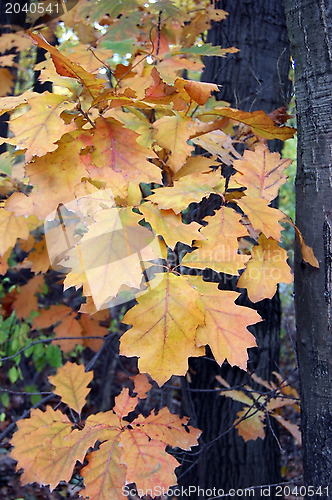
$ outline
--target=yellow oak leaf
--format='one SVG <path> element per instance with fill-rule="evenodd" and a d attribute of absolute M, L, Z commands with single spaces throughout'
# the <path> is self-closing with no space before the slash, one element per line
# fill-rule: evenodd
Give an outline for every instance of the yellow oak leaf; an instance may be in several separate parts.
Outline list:
<path fill-rule="evenodd" d="M 27 91 L 18 96 L 14 96 L 0 97 L 0 116 L 6 113 L 14 110 L 18 107 L 23 104 L 27 104 L 29 99 L 33 97 L 37 97 L 39 95 L 40 97 L 40 94 L 29 91 Z"/>
<path fill-rule="evenodd" d="M 42 273 L 46 273 L 48 269 L 49 269 L 51 265 L 47 248 L 45 237 L 34 244 L 34 249 L 29 254 L 25 261 L 31 263 L 31 269 L 35 274 Z"/>
<path fill-rule="evenodd" d="M 253 247 L 250 260 L 246 265 L 246 269 L 238 280 L 237 287 L 247 289 L 249 299 L 255 303 L 266 298 L 272 298 L 277 290 L 277 284 L 282 282 L 288 284 L 293 283 L 293 276 L 287 263 L 287 251 L 278 246 L 278 242 L 271 238 L 266 238 L 262 233 L 258 240 L 258 245 Z"/>
<path fill-rule="evenodd" d="M 164 116 L 153 123 L 153 127 L 155 131 L 154 135 L 153 135 L 158 145 L 171 151 L 168 161 L 169 166 L 172 168 L 173 172 L 177 172 L 184 164 L 188 156 L 190 156 L 194 148 L 186 142 L 195 132 L 196 123 L 190 118 L 186 116 L 176 115 L 174 116 Z"/>
<path fill-rule="evenodd" d="M 199 203 L 203 198 L 213 193 L 219 194 L 223 192 L 224 180 L 221 179 L 219 171 L 212 171 L 207 173 L 196 173 L 185 176 L 176 181 L 172 187 L 162 187 L 155 190 L 155 194 L 150 195 L 147 199 L 157 204 L 162 209 L 171 209 L 177 214 L 188 207 L 189 204 L 193 202 Z"/>
<path fill-rule="evenodd" d="M 291 164 L 291 160 L 287 159 L 282 159 L 278 152 L 271 153 L 265 144 L 258 144 L 254 151 L 245 151 L 242 159 L 235 160 L 233 166 L 238 172 L 231 178 L 240 185 L 246 187 L 246 195 L 253 198 L 262 198 L 271 201 L 277 197 L 280 186 L 286 182 L 287 176 L 282 172 Z"/>
<path fill-rule="evenodd" d="M 256 342 L 254 336 L 248 331 L 247 326 L 260 322 L 261 318 L 256 311 L 250 308 L 241 306 L 235 304 L 235 300 L 240 296 L 238 292 L 219 290 L 215 283 L 204 282 L 201 277 L 198 276 L 190 280 L 194 285 L 200 295 L 200 299 L 198 304 L 205 317 L 205 324 L 197 329 L 196 342 L 197 346 L 209 345 L 216 361 L 221 365 L 226 358 L 230 365 L 236 365 L 246 371 L 248 356 L 247 349 L 256 346 Z"/>
<path fill-rule="evenodd" d="M 72 62 L 78 64 L 83 67 L 86 71 L 90 73 L 94 73 L 98 71 L 103 65 L 102 61 L 106 61 L 107 59 L 112 57 L 112 51 L 108 49 L 96 48 L 90 48 L 86 45 L 81 43 L 70 48 L 66 48 L 65 50 L 61 50 L 61 53 L 65 56 Z"/>
<path fill-rule="evenodd" d="M 213 158 L 209 158 L 201 156 L 192 156 L 187 159 L 186 163 L 182 166 L 180 170 L 176 172 L 174 176 L 174 180 L 178 180 L 182 177 L 192 174 L 197 173 L 206 173 L 211 171 L 211 167 L 217 167 L 221 165 Z"/>
<path fill-rule="evenodd" d="M 206 239 L 203 241 L 195 241 L 194 245 L 198 248 L 192 252 L 185 255 L 181 262 L 182 265 L 202 269 L 208 268 L 231 275 L 239 275 L 238 270 L 243 268 L 250 256 L 238 254 L 239 245 L 237 238 L 248 235 L 247 230 L 244 225 L 240 223 L 241 216 L 232 209 L 223 206 L 214 216 L 209 216 L 204 219 L 209 224 L 202 228 L 200 232 Z"/>
<path fill-rule="evenodd" d="M 11 253 L 12 249 L 11 246 L 4 254 L 3 256 L 0 256 L 0 275 L 5 275 L 9 267 L 8 263 L 8 259 Z"/>
<path fill-rule="evenodd" d="M 285 140 L 293 137 L 296 132 L 295 128 L 285 126 L 281 127 L 276 126 L 275 122 L 264 111 L 260 110 L 252 112 L 247 112 L 227 107 L 222 108 L 216 108 L 199 116 L 216 115 L 227 117 L 245 124 L 249 126 L 255 134 L 266 139 L 275 139 Z"/>
<path fill-rule="evenodd" d="M 250 440 L 255 440 L 258 438 L 265 439 L 265 426 L 264 424 L 265 416 L 264 412 L 254 407 L 252 408 L 245 407 L 245 408 L 237 413 L 237 420 L 234 421 L 234 425 L 238 432 L 238 433 L 246 442 Z M 251 404 L 255 403 L 252 400 Z"/>
<path fill-rule="evenodd" d="M 290 217 L 286 217 L 286 221 L 295 229 L 295 233 L 297 237 L 300 244 L 301 252 L 303 260 L 308 263 L 313 267 L 318 268 L 320 267 L 317 259 L 314 254 L 312 247 L 308 246 L 305 242 L 301 232 L 293 222 Z"/>
<path fill-rule="evenodd" d="M 281 232 L 284 228 L 278 222 L 284 218 L 284 215 L 281 211 L 268 206 L 268 201 L 261 198 L 252 198 L 245 196 L 240 199 L 236 200 L 237 205 L 242 209 L 249 219 L 254 229 L 262 230 L 266 237 L 271 237 L 278 241 L 281 239 Z"/>
<path fill-rule="evenodd" d="M 160 210 L 157 205 L 148 202 L 139 206 L 139 210 L 144 216 L 145 220 L 149 223 L 156 234 L 163 236 L 166 243 L 170 248 L 174 249 L 175 245 L 180 241 L 190 246 L 194 239 L 200 240 L 205 238 L 198 231 L 201 226 L 197 222 L 192 222 L 189 224 L 184 224 L 181 219 L 181 216 L 176 214 L 171 210 Z"/>
<path fill-rule="evenodd" d="M 34 156 L 42 156 L 57 149 L 56 143 L 64 134 L 73 130 L 76 128 L 75 123 L 66 124 L 60 115 L 65 110 L 72 110 L 75 106 L 75 102 L 69 102 L 65 96 L 44 92 L 28 99 L 29 110 L 17 118 L 13 118 L 10 122 L 10 128 L 14 135 L 14 137 L 6 139 L 6 142 L 16 146 L 22 150 L 26 149 L 25 157 L 26 161 L 30 161 Z"/>
<path fill-rule="evenodd" d="M 27 219 L 23 216 L 16 217 L 12 212 L 2 208 L 0 208 L 0 256 L 3 256 L 9 248 L 11 248 L 15 245 L 18 238 L 27 239 L 29 235 L 29 230 L 28 223 Z"/>
<path fill-rule="evenodd" d="M 137 299 L 138 303 L 126 313 L 123 322 L 133 327 L 122 335 L 120 342 L 120 354 L 127 356 L 139 356 L 138 364 L 140 372 L 147 372 L 160 385 L 167 381 L 173 374 L 182 375 L 186 373 L 188 364 L 187 358 L 191 356 L 199 356 L 204 354 L 204 349 L 196 347 L 195 340 L 197 327 L 204 323 L 204 316 L 196 304 L 199 294 L 186 282 L 186 278 L 167 273 L 159 284 L 148 292 Z"/>
<path fill-rule="evenodd" d="M 84 366 L 68 362 L 58 369 L 56 375 L 49 377 L 50 383 L 55 386 L 53 392 L 61 397 L 62 401 L 75 411 L 80 415 L 82 409 L 86 402 L 86 398 L 90 390 L 87 386 L 89 385 L 93 378 L 93 372 L 85 372 Z"/>
<path fill-rule="evenodd" d="M 97 309 L 101 309 L 107 303 L 115 298 L 124 285 L 134 289 L 140 289 L 146 268 L 144 261 L 159 258 L 161 252 L 158 238 L 149 230 L 137 223 L 142 219 L 142 215 L 133 212 L 130 206 L 122 208 L 109 208 L 97 212 L 94 223 L 88 226 L 88 231 L 74 248 L 68 251 L 60 265 L 71 268 L 69 275 L 73 273 L 74 279 L 70 279 L 73 285 L 75 277 L 79 278 L 84 271 L 90 291 Z M 96 254 L 96 245 L 99 250 Z"/>
<path fill-rule="evenodd" d="M 213 155 L 217 156 L 221 161 L 227 165 L 232 165 L 234 161 L 234 158 L 240 158 L 239 153 L 235 149 L 233 145 L 233 140 L 231 136 L 225 133 L 221 130 L 213 130 L 200 136 L 198 136 L 193 138 L 192 141 L 196 145 L 201 147 Z M 215 125 L 212 122 L 211 127 L 217 126 L 218 125 L 215 121 Z"/>

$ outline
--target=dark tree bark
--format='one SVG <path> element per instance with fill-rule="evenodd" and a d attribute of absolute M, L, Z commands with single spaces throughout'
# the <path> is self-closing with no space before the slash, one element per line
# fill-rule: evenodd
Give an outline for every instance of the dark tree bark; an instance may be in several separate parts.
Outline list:
<path fill-rule="evenodd" d="M 216 8 L 221 8 L 230 13 L 226 21 L 215 24 L 208 34 L 208 42 L 225 47 L 233 45 L 239 48 L 240 52 L 224 59 L 218 58 L 207 58 L 202 80 L 217 83 L 223 86 L 217 98 L 228 102 L 239 109 L 252 111 L 259 109 L 269 112 L 288 103 L 290 84 L 288 77 L 290 66 L 289 46 L 283 4 L 278 0 L 222 0 L 216 3 Z M 267 434 L 264 440 L 244 442 L 234 429 L 225 433 L 231 426 L 241 405 L 218 395 L 191 391 L 184 403 L 184 413 L 194 415 L 194 424 L 204 431 L 204 441 L 201 452 L 195 456 L 187 456 L 187 465 L 183 465 L 180 476 L 180 485 L 198 485 L 202 488 L 211 488 L 222 489 L 226 492 L 232 488 L 243 488 L 251 486 L 278 483 L 280 479 L 280 451 L 273 432 L 267 422 Z M 256 308 L 265 321 L 250 329 L 256 337 L 259 348 L 251 349 L 248 367 L 266 380 L 270 380 L 272 372 L 278 369 L 280 324 L 280 304 L 278 295 L 271 301 L 266 299 L 255 305 L 251 304 L 247 297 L 241 297 L 241 304 Z M 224 363 L 221 371 L 212 359 L 191 359 L 190 363 L 191 373 L 191 383 L 188 389 L 213 389 L 216 385 L 215 376 L 218 372 L 233 385 L 247 383 L 247 374 Z M 235 289 L 237 279 L 223 276 L 219 288 Z M 273 143 L 272 148 L 280 151 L 281 144 Z M 222 435 L 212 446 L 203 446 Z M 198 496 L 192 495 L 191 498 L 203 498 Z M 270 499 L 275 497 L 272 490 Z"/>
<path fill-rule="evenodd" d="M 311 1 L 297 0 L 286 0 L 286 11 L 289 33 L 295 65 L 295 84 L 298 130 L 298 167 L 296 181 L 296 222 L 306 241 L 313 248 L 320 265 L 318 270 L 303 262 L 299 247 L 295 251 L 295 297 L 297 332 L 297 349 L 300 374 L 304 473 L 305 484 L 321 488 L 323 498 L 332 498 L 332 313 L 331 305 L 332 283 L 331 261 L 332 257 L 332 203 L 331 174 L 332 156 L 331 152 L 332 136 L 332 122 L 331 117 L 332 101 L 332 4 L 330 0 Z M 310 498 L 322 498 L 317 494 Z"/>

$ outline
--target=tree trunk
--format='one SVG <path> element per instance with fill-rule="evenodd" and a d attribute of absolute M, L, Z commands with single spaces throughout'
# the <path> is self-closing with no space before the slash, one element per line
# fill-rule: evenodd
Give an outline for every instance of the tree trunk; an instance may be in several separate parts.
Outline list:
<path fill-rule="evenodd" d="M 225 48 L 232 45 L 239 48 L 240 52 L 226 58 L 206 58 L 206 67 L 201 80 L 217 83 L 223 86 L 217 98 L 243 110 L 251 110 L 262 109 L 267 112 L 288 104 L 290 85 L 288 77 L 290 65 L 289 46 L 283 4 L 278 0 L 222 0 L 216 3 L 216 8 L 221 8 L 230 13 L 227 20 L 214 24 L 208 35 L 208 42 Z M 247 376 L 244 372 L 225 363 L 221 370 L 212 359 L 190 359 L 191 381 L 187 398 L 184 402 L 184 413 L 194 415 L 193 423 L 203 430 L 205 445 L 220 436 L 212 446 L 202 447 L 202 451 L 197 455 L 186 457 L 188 461 L 182 467 L 179 481 L 183 486 L 198 485 L 202 488 L 210 488 L 223 489 L 226 493 L 231 489 L 243 488 L 258 485 L 278 483 L 280 479 L 280 452 L 274 433 L 267 422 L 267 434 L 264 440 L 244 442 L 235 429 L 225 433 L 230 428 L 242 406 L 228 398 L 224 398 L 212 392 L 195 392 L 195 389 L 212 389 L 216 386 L 215 375 L 219 373 L 233 385 L 247 383 Z M 265 300 L 254 305 L 245 297 L 241 297 L 241 304 L 256 308 L 265 321 L 249 329 L 256 337 L 259 348 L 250 350 L 250 360 L 248 366 L 264 379 L 269 380 L 273 370 L 278 370 L 280 324 L 280 304 L 278 294 L 272 301 Z M 237 279 L 230 280 L 226 278 L 219 288 L 235 289 Z M 280 150 L 281 144 L 273 143 L 273 150 Z M 199 494 L 190 498 L 202 498 Z M 272 490 L 270 498 L 274 498 Z"/>
<path fill-rule="evenodd" d="M 286 0 L 286 11 L 289 33 L 295 65 L 295 81 L 298 130 L 298 167 L 296 181 L 296 222 L 306 241 L 312 247 L 320 265 L 318 270 L 304 263 L 298 246 L 295 255 L 295 297 L 297 332 L 297 349 L 300 374 L 303 446 L 304 478 L 306 486 L 321 487 L 323 493 L 318 493 L 310 498 L 332 498 L 332 312 L 331 308 L 332 280 L 331 264 L 332 252 L 332 203 L 331 174 L 332 156 L 331 152 L 332 136 L 332 122 L 331 117 L 332 99 L 332 3 L 328 0 L 312 1 L 296 0 Z"/>

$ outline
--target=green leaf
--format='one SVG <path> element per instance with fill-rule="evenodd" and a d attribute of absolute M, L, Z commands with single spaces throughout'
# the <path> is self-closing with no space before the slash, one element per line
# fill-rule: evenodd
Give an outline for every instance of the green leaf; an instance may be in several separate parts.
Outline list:
<path fill-rule="evenodd" d="M 8 408 L 10 404 L 10 398 L 8 393 L 7 392 L 3 392 L 5 393 L 2 393 L 0 398 L 2 405 L 6 408 Z M 3 415 L 2 413 L 1 415 Z"/>
<path fill-rule="evenodd" d="M 63 364 L 62 359 L 62 354 L 60 349 L 58 345 L 49 344 L 46 349 L 46 358 L 51 367 L 56 368 L 60 367 Z"/>
<path fill-rule="evenodd" d="M 19 378 L 19 374 L 17 368 L 14 366 L 13 366 L 9 369 L 8 374 L 9 378 L 12 384 L 14 384 L 18 379 Z"/>
<path fill-rule="evenodd" d="M 132 53 L 134 51 L 134 47 L 135 39 L 133 38 L 128 38 L 120 41 L 117 41 L 105 40 L 101 43 L 101 47 L 107 49 L 111 50 L 114 54 L 118 54 L 122 56 L 124 56 L 128 53 Z"/>
<path fill-rule="evenodd" d="M 189 48 L 180 48 L 179 51 L 181 53 L 186 53 L 205 56 L 212 56 L 225 57 L 229 53 L 235 53 L 239 51 L 239 49 L 232 47 L 225 49 L 218 46 L 214 46 L 209 43 L 207 43 L 200 46 L 199 45 L 193 46 Z"/>

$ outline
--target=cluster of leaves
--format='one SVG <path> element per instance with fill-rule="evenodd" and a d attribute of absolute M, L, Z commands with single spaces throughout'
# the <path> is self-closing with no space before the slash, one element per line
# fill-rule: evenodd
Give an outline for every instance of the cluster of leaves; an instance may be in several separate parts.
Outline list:
<path fill-rule="evenodd" d="M 31 318 L 31 312 L 38 310 L 36 295 L 51 267 L 62 273 L 64 289 L 75 287 L 86 299 L 79 311 L 60 303 L 32 318 L 33 329 L 52 329 L 62 350 L 69 352 L 79 341 L 97 351 L 101 342 L 90 337 L 103 337 L 109 331 L 99 323 L 107 318 L 109 305 L 135 298 L 136 302 L 122 320 L 129 328 L 120 338 L 120 355 L 138 358 L 139 372 L 146 372 L 161 386 L 173 375 L 186 375 L 188 357 L 203 355 L 208 344 L 217 363 L 229 362 L 246 370 L 249 348 L 257 345 L 247 327 L 262 320 L 255 310 L 235 304 L 241 292 L 218 290 L 218 284 L 203 280 L 204 269 L 239 277 L 237 288 L 246 288 L 252 303 L 274 296 L 278 282 L 292 282 L 286 251 L 280 247 L 283 213 L 269 205 L 286 179 L 284 171 L 291 162 L 268 150 L 266 140 L 293 137 L 295 129 L 281 125 L 262 111 L 246 112 L 218 105 L 211 94 L 218 86 L 182 78 L 182 72 L 202 70 L 201 55 L 223 56 L 238 49 L 221 49 L 202 43 L 201 35 L 213 20 L 222 20 L 227 14 L 207 3 L 188 2 L 185 8 L 166 0 L 150 4 L 141 1 L 117 2 L 82 0 L 62 18 L 77 40 L 57 50 L 41 34 L 30 32 L 28 41 L 47 51 L 47 60 L 38 66 L 41 81 L 52 81 L 54 93 L 28 91 L 18 96 L 0 98 L 0 113 L 10 113 L 10 137 L 2 139 L 24 157 L 24 162 L 13 164 L 7 153 L 1 156 L 2 190 L 5 200 L 0 208 L 0 270 L 5 274 L 13 247 L 18 244 L 27 254 L 20 266 L 29 267 L 35 275 L 20 291 L 20 303 L 12 304 L 18 318 Z M 72 423 L 61 411 L 33 411 L 30 419 L 21 422 L 13 440 L 14 456 L 25 470 L 22 480 L 54 485 L 62 479 L 68 480 L 76 460 L 83 461 L 88 448 L 101 443 L 99 450 L 88 455 L 84 475 L 87 495 L 94 499 L 103 498 L 102 488 L 115 488 L 114 498 L 122 495 L 119 489 L 127 480 L 144 489 L 152 482 L 157 485 L 153 471 L 161 467 L 160 483 L 167 487 L 175 483 L 176 461 L 165 453 L 166 444 L 187 449 L 196 443 L 198 431 L 183 434 L 183 422 L 163 410 L 156 416 L 140 417 L 130 424 L 122 418 L 134 409 L 138 401 L 125 391 L 118 398 L 113 412 L 88 416 L 83 430 L 72 429 Z M 52 382 L 64 401 L 79 414 L 85 401 L 88 373 L 75 381 L 74 368 L 66 366 Z M 213 196 L 219 206 L 201 221 L 185 222 L 184 214 L 189 205 Z M 70 395 L 58 388 L 66 374 L 71 379 Z M 316 267 L 318 263 L 302 240 L 306 260 Z M 12 44 L 27 43 L 25 35 L 11 35 Z M 248 148 L 241 157 L 235 148 L 239 142 Z M 27 452 L 23 443 L 34 442 L 35 448 Z M 117 61 L 131 51 L 130 61 Z M 199 146 L 204 153 L 194 156 L 195 146 Z M 146 461 L 152 448 L 156 452 Z"/>

